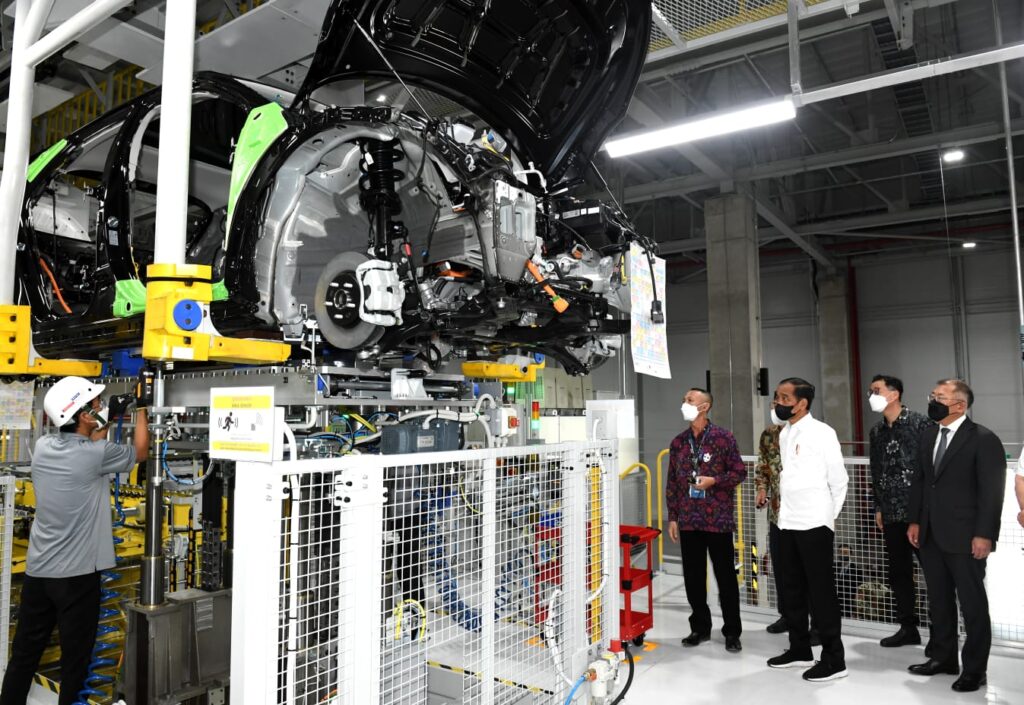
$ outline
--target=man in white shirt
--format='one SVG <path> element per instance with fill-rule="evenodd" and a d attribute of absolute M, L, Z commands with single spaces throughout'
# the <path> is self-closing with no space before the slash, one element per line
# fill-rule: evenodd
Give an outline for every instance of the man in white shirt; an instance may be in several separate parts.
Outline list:
<path fill-rule="evenodd" d="M 1016 465 L 1015 490 L 1017 502 L 1020 510 L 1017 516 L 1018 523 L 1024 528 L 1024 452 L 1023 450 L 1021 456 Z"/>
<path fill-rule="evenodd" d="M 779 548 L 786 564 L 781 583 L 786 622 L 789 628 L 790 647 L 786 652 L 767 661 L 772 668 L 811 667 L 802 674 L 805 680 L 816 682 L 828 681 L 847 676 L 845 653 L 841 638 L 841 610 L 836 588 L 834 570 L 834 525 L 845 500 L 848 478 L 837 436 L 833 428 L 811 417 L 810 410 L 815 392 L 814 386 L 799 377 L 782 380 L 776 389 L 773 406 L 779 419 L 787 422 L 780 435 L 780 449 L 782 462 Z M 809 611 L 820 636 L 823 651 L 817 664 L 813 659 L 808 626 Z"/>

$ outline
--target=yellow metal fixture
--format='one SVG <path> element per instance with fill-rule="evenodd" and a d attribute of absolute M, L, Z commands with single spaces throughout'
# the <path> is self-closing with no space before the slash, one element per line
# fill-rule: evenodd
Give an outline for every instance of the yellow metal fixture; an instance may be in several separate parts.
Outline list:
<path fill-rule="evenodd" d="M 465 377 L 475 378 L 494 379 L 503 383 L 535 382 L 537 378 L 537 371 L 545 368 L 545 361 L 524 366 L 513 363 L 507 363 L 484 361 L 468 361 L 462 363 L 462 372 Z"/>
<path fill-rule="evenodd" d="M 652 474 L 648 465 L 638 462 L 631 465 L 618 476 L 620 480 L 624 479 L 637 469 L 642 469 L 646 475 L 646 524 L 648 527 L 652 526 Z"/>
<path fill-rule="evenodd" d="M 0 375 L 42 375 L 95 377 L 101 373 L 101 364 L 95 361 L 73 360 L 51 360 L 40 357 L 32 346 L 31 311 L 30 306 L 5 305 L 0 307 Z"/>
<path fill-rule="evenodd" d="M 282 342 L 221 337 L 210 319 L 209 304 L 214 299 L 210 266 L 203 265 L 152 264 L 147 269 L 148 277 L 143 346 L 143 357 L 150 360 L 171 361 L 209 361 L 245 364 L 273 364 L 287 360 L 291 352 L 290 346 Z"/>
<path fill-rule="evenodd" d="M 664 489 L 662 468 L 664 457 L 670 453 L 670 449 L 664 449 L 658 455 L 656 459 L 656 479 L 658 490 L 657 519 L 657 527 L 660 533 L 658 539 L 658 560 L 659 566 L 663 564 L 663 548 L 664 544 L 663 539 L 664 535 L 663 526 L 663 495 Z"/>

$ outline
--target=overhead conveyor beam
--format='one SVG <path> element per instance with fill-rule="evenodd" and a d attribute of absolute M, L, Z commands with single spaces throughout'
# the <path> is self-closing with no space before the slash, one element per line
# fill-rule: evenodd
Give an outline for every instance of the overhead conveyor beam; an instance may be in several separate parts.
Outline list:
<path fill-rule="evenodd" d="M 30 306 L 17 306 L 15 298 L 17 246 L 28 173 L 35 70 L 38 64 L 64 47 L 78 36 L 129 4 L 132 0 L 95 0 L 42 37 L 42 31 L 54 5 L 54 0 L 17 0 L 10 67 L 9 95 L 3 170 L 0 180 L 0 374 L 97 375 L 101 369 L 99 363 L 75 360 L 46 360 L 39 357 L 32 346 Z"/>
<path fill-rule="evenodd" d="M 943 59 L 929 61 L 907 68 L 881 73 L 865 78 L 831 85 L 803 92 L 798 96 L 794 96 L 794 102 L 799 106 L 845 97 L 883 88 L 926 79 L 1014 60 L 1024 58 L 1024 41 L 994 49 Z"/>
<path fill-rule="evenodd" d="M 14 304 L 15 280 L 15 253 L 23 198 L 25 193 L 30 145 L 33 93 L 36 66 L 72 41 L 81 33 L 95 26 L 122 8 L 130 4 L 132 0 L 97 0 L 84 8 L 42 38 L 41 33 L 53 7 L 54 0 L 17 0 L 15 12 L 15 30 L 12 45 L 10 72 L 9 101 L 2 178 L 0 182 L 0 294 L 0 305 Z"/>
<path fill-rule="evenodd" d="M 145 359 L 160 361 L 209 361 L 252 364 L 282 362 L 290 357 L 291 345 L 272 341 L 235 339 L 221 336 L 211 321 L 209 308 L 213 298 L 212 268 L 207 265 L 186 264 L 186 234 L 188 209 L 191 124 L 195 42 L 196 0 L 176 0 L 167 4 L 162 75 L 157 199 L 154 262 L 147 270 L 146 305 L 142 353 Z"/>

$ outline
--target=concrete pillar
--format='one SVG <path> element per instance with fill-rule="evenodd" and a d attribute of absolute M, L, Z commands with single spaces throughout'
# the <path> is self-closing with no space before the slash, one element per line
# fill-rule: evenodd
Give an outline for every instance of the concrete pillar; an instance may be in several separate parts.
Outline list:
<path fill-rule="evenodd" d="M 707 265 L 709 321 L 709 355 L 712 393 L 715 399 L 711 415 L 713 421 L 732 430 L 742 454 L 753 454 L 764 425 L 766 401 L 757 394 L 757 377 L 762 364 L 759 283 L 759 256 L 755 207 L 751 198 L 737 193 L 706 199 L 704 212 L 707 243 Z M 695 380 L 693 386 L 700 386 L 701 380 Z"/>
<path fill-rule="evenodd" d="M 815 415 L 835 429 L 840 441 L 854 441 L 855 425 L 853 395 L 862 391 L 854 389 L 849 314 L 849 289 L 846 275 L 821 273 L 817 278 L 818 296 L 818 318 L 821 371 L 821 385 L 816 402 Z"/>

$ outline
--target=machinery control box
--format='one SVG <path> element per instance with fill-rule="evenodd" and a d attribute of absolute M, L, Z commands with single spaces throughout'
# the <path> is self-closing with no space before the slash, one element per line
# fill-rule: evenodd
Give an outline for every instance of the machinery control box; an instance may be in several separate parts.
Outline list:
<path fill-rule="evenodd" d="M 425 424 L 421 418 L 404 423 L 383 427 L 381 439 L 381 453 L 387 455 L 426 452 L 435 452 L 457 450 L 460 446 L 460 422 L 442 419 L 429 419 Z"/>

